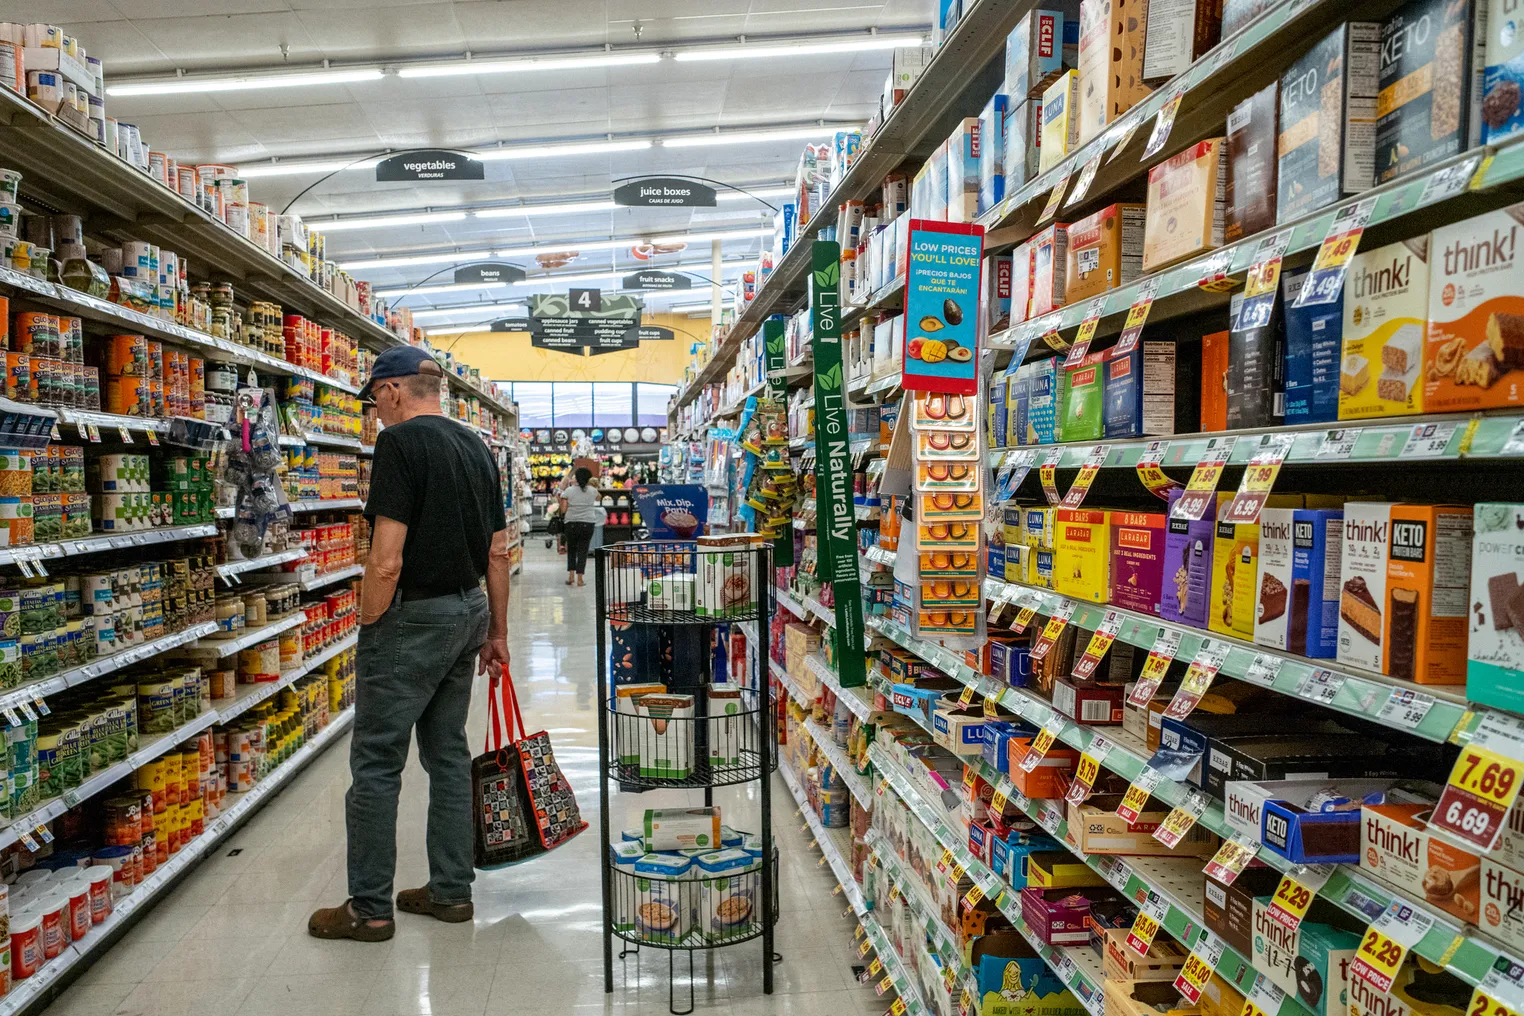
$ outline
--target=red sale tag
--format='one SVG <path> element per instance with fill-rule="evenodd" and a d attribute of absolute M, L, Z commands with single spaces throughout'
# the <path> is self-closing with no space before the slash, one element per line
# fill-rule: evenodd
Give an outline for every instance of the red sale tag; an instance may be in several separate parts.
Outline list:
<path fill-rule="evenodd" d="M 1139 340 L 1159 287 L 1159 278 L 1155 276 L 1145 280 L 1141 285 L 1137 296 L 1131 306 L 1118 342 L 1113 352 L 1113 356 L 1121 356 L 1131 352 Z"/>
<path fill-rule="evenodd" d="M 1130 825 L 1136 823 L 1147 803 L 1153 790 L 1157 787 L 1163 777 L 1161 772 L 1146 765 L 1130 785 L 1116 811 L 1117 815 Z"/>
<path fill-rule="evenodd" d="M 1207 445 L 1186 486 L 1185 490 L 1172 509 L 1171 517 L 1193 521 L 1200 521 L 1215 498 L 1215 490 L 1220 477 L 1231 457 L 1237 438 L 1233 437 L 1209 438 Z"/>
<path fill-rule="evenodd" d="M 1294 434 L 1264 434 L 1259 440 L 1244 473 L 1240 486 L 1233 500 L 1225 508 L 1220 519 L 1235 524 L 1252 524 L 1258 521 L 1259 515 L 1270 494 L 1279 471 L 1294 442 Z"/>
<path fill-rule="evenodd" d="M 1218 851 L 1203 869 L 1209 877 L 1225 885 L 1231 885 L 1257 854 L 1257 843 L 1241 834 L 1223 841 Z"/>
<path fill-rule="evenodd" d="M 1056 506 L 1060 503 L 1061 499 L 1056 487 L 1056 469 L 1063 456 L 1063 449 L 1059 447 L 1054 447 L 1045 452 L 1043 460 L 1039 467 L 1040 482 L 1046 499 L 1050 505 Z"/>

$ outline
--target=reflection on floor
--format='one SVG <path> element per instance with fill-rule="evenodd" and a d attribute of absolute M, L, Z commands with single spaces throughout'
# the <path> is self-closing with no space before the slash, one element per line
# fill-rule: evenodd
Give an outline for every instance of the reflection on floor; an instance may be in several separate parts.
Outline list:
<path fill-rule="evenodd" d="M 153 909 L 47 1010 L 48 1016 L 182 1016 L 303 1013 L 315 1016 L 489 1016 L 500 1014 L 617 1012 L 655 1016 L 667 1011 L 668 954 L 648 949 L 616 966 L 614 994 L 603 991 L 597 825 L 551 855 L 514 868 L 479 874 L 475 887 L 476 921 L 461 926 L 400 914 L 395 939 L 381 944 L 315 941 L 304 933 L 308 913 L 317 906 L 335 905 L 345 898 L 343 795 L 349 781 L 346 739 L 329 750 Z M 743 1016 L 878 1016 L 887 1002 L 853 980 L 852 922 L 797 822 L 788 789 L 774 778 L 775 828 L 781 853 L 781 908 L 774 996 L 761 995 L 761 940 L 694 956 L 698 1013 Z M 598 821 L 593 588 L 566 588 L 564 560 L 535 540 L 526 546 L 526 572 L 516 578 L 510 612 L 510 642 L 516 683 L 530 730 L 548 729 L 588 820 Z M 398 889 L 428 881 L 423 842 L 428 778 L 413 760 L 406 774 L 400 816 Z M 728 825 L 756 829 L 755 786 L 716 791 Z M 696 793 L 614 799 L 613 822 L 623 828 L 644 807 L 699 800 Z M 485 725 L 484 701 L 471 715 L 472 742 L 479 744 Z"/>

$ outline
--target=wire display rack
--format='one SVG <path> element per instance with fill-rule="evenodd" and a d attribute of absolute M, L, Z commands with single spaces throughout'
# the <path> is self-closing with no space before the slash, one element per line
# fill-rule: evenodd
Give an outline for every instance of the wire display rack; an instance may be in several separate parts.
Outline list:
<path fill-rule="evenodd" d="M 776 711 L 766 670 L 766 644 L 744 645 L 745 631 L 767 633 L 772 610 L 771 549 L 742 539 L 619 543 L 596 550 L 597 634 L 605 990 L 613 992 L 615 964 L 647 947 L 666 950 L 669 964 L 669 1012 L 682 1016 L 694 1010 L 694 952 L 761 940 L 764 994 L 773 991 L 774 931 L 778 916 L 778 859 L 771 831 L 771 776 L 778 764 Z M 620 836 L 620 828 L 641 822 L 645 810 L 629 806 L 634 795 L 662 791 L 702 791 L 702 808 L 714 808 L 716 788 L 757 784 L 761 818 L 756 834 L 725 833 L 721 840 L 688 850 L 654 849 L 656 842 Z M 679 952 L 688 954 L 687 1008 L 678 1007 Z M 627 814 L 611 817 L 612 795 L 617 789 Z M 671 793 L 661 795 L 661 806 L 671 806 Z"/>

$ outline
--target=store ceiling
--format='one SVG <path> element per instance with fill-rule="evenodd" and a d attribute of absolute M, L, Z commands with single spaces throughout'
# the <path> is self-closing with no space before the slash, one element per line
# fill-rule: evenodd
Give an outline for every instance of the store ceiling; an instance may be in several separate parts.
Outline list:
<path fill-rule="evenodd" d="M 185 161 L 254 165 L 276 160 L 340 159 L 419 147 L 459 148 L 670 136 L 865 120 L 875 110 L 890 58 L 884 51 L 688 63 L 666 59 L 647 65 L 417 78 L 244 91 L 108 97 L 107 114 L 138 126 L 151 147 Z M 60 22 L 105 63 L 108 86 L 174 76 L 312 70 L 324 65 L 393 67 L 424 60 L 525 56 L 716 45 L 809 37 L 925 29 L 930 0 L 335 0 L 41 0 L 28 19 Z M 792 184 L 803 139 L 720 146 L 664 148 L 488 162 L 484 183 L 378 184 L 370 170 L 250 178 L 252 199 L 309 219 L 429 209 L 606 199 L 618 178 L 652 174 L 689 174 L 747 187 Z M 713 210 L 620 209 L 586 214 L 489 219 L 332 232 L 327 252 L 341 263 L 400 253 L 624 237 L 757 226 L 771 221 L 771 210 L 754 200 L 726 200 Z M 416 282 L 436 268 L 356 269 L 355 274 L 383 285 Z M 578 259 L 578 270 L 629 266 L 632 259 L 605 252 Z M 759 239 L 727 241 L 726 256 L 757 252 Z"/>

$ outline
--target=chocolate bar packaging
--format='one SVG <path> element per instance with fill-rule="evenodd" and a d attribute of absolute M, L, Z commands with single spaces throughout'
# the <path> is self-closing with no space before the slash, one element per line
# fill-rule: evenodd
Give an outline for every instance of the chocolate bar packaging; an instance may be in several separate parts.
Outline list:
<path fill-rule="evenodd" d="M 1100 295 L 1111 289 L 1131 283 L 1141 274 L 1145 212 L 1145 205 L 1136 203 L 1118 203 L 1106 207 L 1069 225 L 1067 231 L 1067 261 L 1065 277 L 1065 302 L 1074 303 Z"/>
<path fill-rule="evenodd" d="M 1151 168 L 1148 175 L 1147 205 L 1142 266 L 1146 273 L 1217 248 L 1224 242 L 1225 206 L 1227 172 L 1223 138 L 1211 138 L 1192 146 Z"/>
<path fill-rule="evenodd" d="M 1307 268 L 1282 273 L 1281 287 L 1285 308 L 1285 423 L 1289 425 L 1332 421 L 1338 418 L 1339 382 L 1344 292 L 1332 303 L 1298 308 L 1293 306 L 1309 273 Z"/>
<path fill-rule="evenodd" d="M 1156 87 L 1188 69 L 1194 61 L 1215 46 L 1219 38 L 1223 0 L 1150 0 L 1147 10 L 1143 75 L 1145 82 Z"/>
<path fill-rule="evenodd" d="M 1374 178 L 1374 131 L 1377 93 L 1379 89 L 1380 23 L 1348 22 L 1336 28 L 1296 61 L 1280 78 L 1277 183 L 1277 222 L 1283 222 L 1301 217 L 1347 196 L 1370 188 Z"/>
<path fill-rule="evenodd" d="M 1193 521 L 1171 517 L 1167 520 L 1160 614 L 1165 620 L 1206 628 L 1214 548 L 1215 506 L 1209 506 L 1203 520 Z M 1170 510 L 1183 492 L 1183 488 L 1173 488 L 1166 504 Z"/>
<path fill-rule="evenodd" d="M 1471 557 L 1471 580 L 1466 697 L 1471 701 L 1516 712 L 1524 711 L 1524 504 L 1487 502 L 1475 504 L 1473 521 L 1474 529 Z"/>
<path fill-rule="evenodd" d="M 1524 130 L 1524 105 L 1521 101 L 1521 92 L 1524 88 L 1524 32 L 1519 31 L 1519 11 L 1516 0 L 1482 0 L 1488 8 L 1481 107 L 1481 144 L 1495 144 Z"/>
<path fill-rule="evenodd" d="M 1151 89 L 1142 81 L 1148 4 L 1145 0 L 1083 0 L 1081 7 L 1079 51 L 1080 103 L 1079 142 L 1083 143 L 1101 133 L 1110 123 L 1148 95 Z"/>
<path fill-rule="evenodd" d="M 1524 215 L 1524 205 L 1516 205 L 1434 230 L 1431 240 L 1427 332 L 1424 354 L 1424 412 L 1438 412 L 1508 407 L 1524 403 L 1524 292 L 1519 285 L 1519 242 Z"/>
<path fill-rule="evenodd" d="M 1230 300 L 1230 318 L 1235 324 L 1229 331 L 1226 421 L 1228 430 L 1282 425 L 1284 418 L 1284 300 L 1276 297 L 1270 321 L 1263 326 L 1241 329 L 1236 326 L 1243 300 L 1242 293 L 1235 293 Z"/>
<path fill-rule="evenodd" d="M 1430 290 L 1429 244 L 1425 236 L 1359 253 L 1351 260 L 1345 285 L 1339 381 L 1339 418 L 1350 419 L 1416 414 L 1427 408 L 1423 370 L 1427 301 Z"/>
<path fill-rule="evenodd" d="M 1351 502 L 1345 506 L 1337 658 L 1339 662 L 1426 684 L 1456 684 L 1465 681 L 1467 613 L 1470 584 L 1471 510 L 1465 507 Z"/>
<path fill-rule="evenodd" d="M 1227 173 L 1225 189 L 1225 242 L 1233 242 L 1271 227 L 1275 224 L 1277 151 L 1276 139 L 1278 84 L 1272 83 L 1242 101 L 1230 112 L 1227 122 Z"/>
<path fill-rule="evenodd" d="M 1376 183 L 1384 183 L 1428 166 L 1476 144 L 1480 141 L 1480 114 L 1485 32 L 1473 30 L 1478 0 L 1410 0 L 1386 17 L 1381 26 L 1380 89 L 1377 102 Z"/>
<path fill-rule="evenodd" d="M 1055 3 L 1029 12 L 1022 17 L 1007 37 L 1005 51 L 1005 72 L 1004 91 L 1015 103 L 1038 96 L 1065 70 L 1077 66 L 1079 34 L 1078 2 L 1070 0 L 1065 3 Z"/>
<path fill-rule="evenodd" d="M 1111 582 L 1109 603 L 1151 615 L 1160 614 L 1164 577 L 1166 517 L 1163 513 L 1114 510 L 1109 513 L 1111 526 Z"/>
<path fill-rule="evenodd" d="M 1098 440 L 1103 434 L 1102 415 L 1104 387 L 1103 363 L 1105 352 L 1088 353 L 1079 364 L 1067 368 L 1060 365 L 1058 409 L 1058 441 L 1073 441 Z"/>
<path fill-rule="evenodd" d="M 1253 637 L 1256 644 L 1312 658 L 1332 658 L 1337 650 L 1340 556 L 1343 525 L 1343 511 L 1304 509 L 1264 508 L 1260 516 L 1259 564 Z"/>

